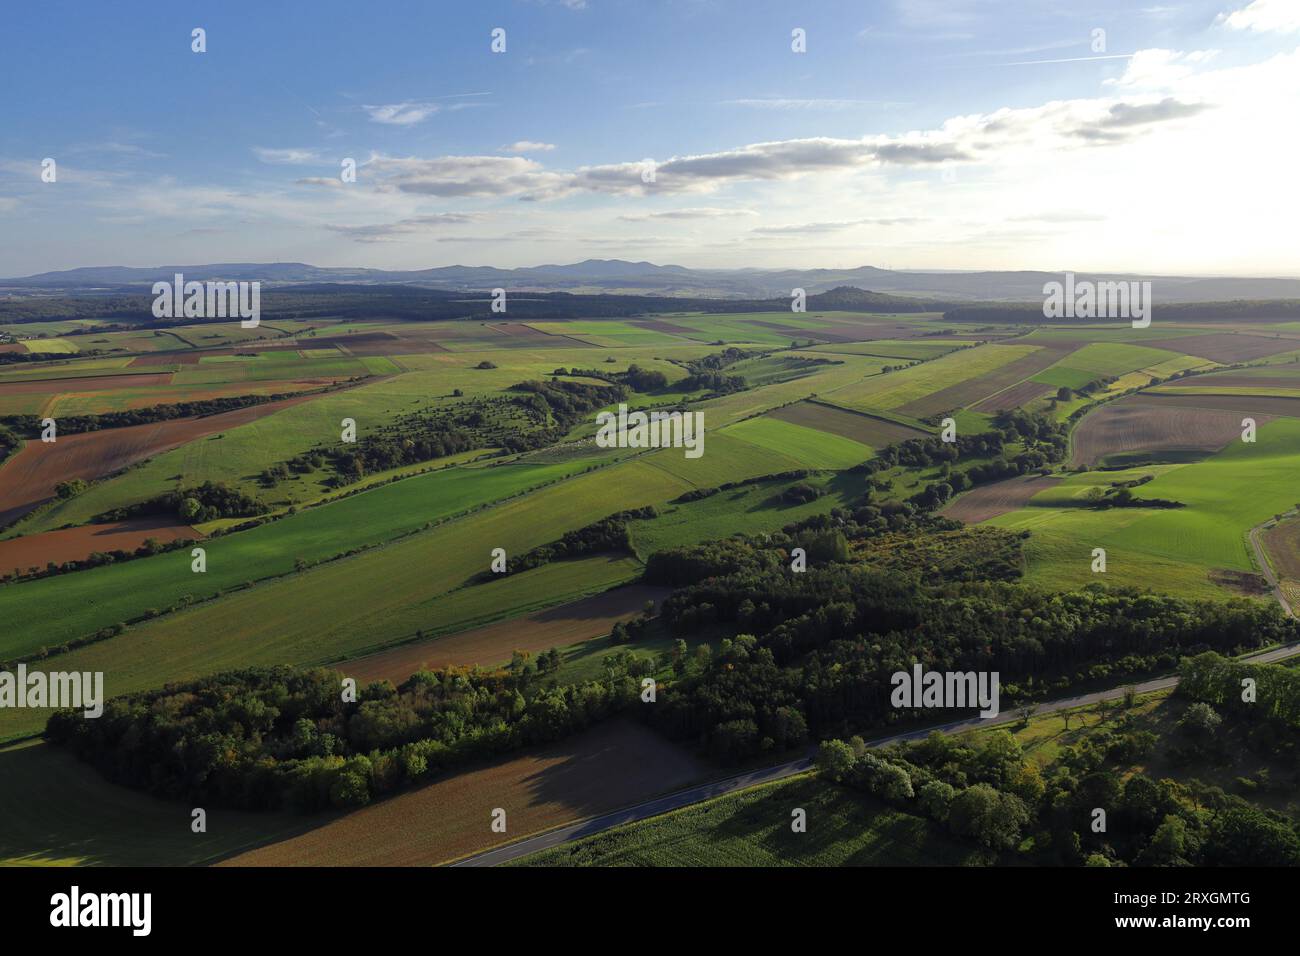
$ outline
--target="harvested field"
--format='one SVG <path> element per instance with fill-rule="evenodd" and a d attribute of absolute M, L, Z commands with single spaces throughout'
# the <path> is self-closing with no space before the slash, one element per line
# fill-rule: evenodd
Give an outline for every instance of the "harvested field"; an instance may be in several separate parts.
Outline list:
<path fill-rule="evenodd" d="M 180 524 L 166 517 L 148 517 L 113 523 L 88 525 L 4 540 L 0 540 L 0 574 L 16 571 L 25 572 L 32 567 L 44 568 L 48 562 L 61 563 L 83 560 L 95 552 L 127 551 L 131 553 L 151 537 L 164 544 L 181 539 L 200 539 L 204 536 L 188 525 Z"/>
<path fill-rule="evenodd" d="M 200 418 L 180 419 L 143 425 L 62 436 L 54 443 L 30 441 L 0 468 L 0 527 L 8 524 L 52 497 L 59 482 L 74 478 L 92 480 L 113 473 L 129 465 L 199 438 L 254 421 L 315 396 L 305 395 Z"/>
<path fill-rule="evenodd" d="M 642 609 L 647 601 L 659 602 L 670 593 L 671 589 L 637 585 L 615 589 L 572 603 L 448 636 L 399 647 L 352 661 L 339 667 L 361 684 L 386 679 L 398 685 L 419 669 L 455 665 L 491 665 L 508 661 L 516 649 L 535 655 L 554 647 L 563 647 L 609 634 L 615 622 L 631 618 Z"/>
<path fill-rule="evenodd" d="M 1208 396 L 1160 396 L 1144 393 L 1132 398 L 1106 404 L 1086 416 L 1074 432 L 1072 466 L 1095 467 L 1114 455 L 1140 452 L 1208 455 L 1221 449 L 1241 434 L 1242 412 L 1232 397 Z M 1293 414 L 1300 414 L 1300 400 L 1242 398 L 1260 425 L 1276 416 L 1262 407 L 1270 402 L 1292 402 Z"/>
<path fill-rule="evenodd" d="M 972 410 L 989 414 L 1022 407 L 1034 400 L 1055 391 L 1050 386 L 1027 380 L 991 396 L 972 406 Z"/>
<path fill-rule="evenodd" d="M 805 400 L 767 413 L 770 417 L 847 438 L 877 448 L 896 442 L 919 437 L 926 437 L 927 433 L 876 417 Z"/>
<path fill-rule="evenodd" d="M 1297 344 L 1294 339 L 1269 337 L 1236 333 L 1216 333 L 1212 334 L 1179 337 L 1175 344 L 1179 352 L 1227 364 L 1252 360 L 1270 355 L 1294 350 Z"/>
<path fill-rule="evenodd" d="M 985 399 L 996 398 L 998 393 L 1020 383 L 1057 362 L 1070 352 L 1070 348 L 1051 345 L 1038 348 L 1034 351 L 986 373 L 934 392 L 924 397 L 900 406 L 896 410 L 903 414 L 920 418 L 955 409 L 968 407 Z"/>
<path fill-rule="evenodd" d="M 160 373 L 144 373 L 97 376 L 13 380 L 0 383 L 0 395 L 37 394 L 89 391 L 105 391 L 125 388 L 127 389 L 171 384 L 172 372 Z"/>
<path fill-rule="evenodd" d="M 1157 390 L 1141 393 L 1140 401 L 1164 406 L 1190 409 L 1194 408 L 1229 411 L 1238 415 L 1238 424 L 1242 415 L 1251 415 L 1260 422 L 1272 417 L 1289 417 L 1300 418 L 1300 398 L 1263 395 L 1222 394 L 1206 393 L 1202 394 L 1168 393 Z"/>
<path fill-rule="evenodd" d="M 1263 392 L 1279 389 L 1290 391 L 1300 390 L 1300 376 L 1251 374 L 1240 371 L 1199 375 L 1167 382 L 1167 387 L 1212 391 L 1216 388 L 1242 388 L 1257 389 Z"/>
<path fill-rule="evenodd" d="M 452 861 L 555 826 L 620 809 L 684 787 L 709 776 L 711 768 L 638 723 L 615 720 L 531 753 L 503 758 L 343 816 L 301 835 L 232 857 L 219 865 L 246 866 L 425 866 Z M 506 811 L 507 834 L 495 834 L 490 830 L 491 812 L 498 806 Z"/>
<path fill-rule="evenodd" d="M 978 523 L 1021 508 L 1036 494 L 1055 485 L 1060 479 L 1048 476 L 1020 476 L 978 487 L 962 494 L 939 512 L 944 516 L 970 524 Z"/>

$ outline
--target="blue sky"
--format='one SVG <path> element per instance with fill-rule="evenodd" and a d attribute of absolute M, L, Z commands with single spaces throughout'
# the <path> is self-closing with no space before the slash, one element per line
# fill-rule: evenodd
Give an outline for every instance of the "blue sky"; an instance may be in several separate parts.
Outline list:
<path fill-rule="evenodd" d="M 4 133 L 0 144 L 0 276 L 90 265 L 296 260 L 328 265 L 418 268 L 456 263 L 510 265 L 616 257 L 711 267 L 1071 268 L 1236 274 L 1300 274 L 1288 225 L 1295 209 L 1296 93 L 1300 91 L 1300 0 L 1224 0 L 1177 3 L 971 0 L 788 3 L 738 0 L 507 0 L 500 2 L 145 2 L 12 5 L 3 15 Z M 206 30 L 207 52 L 191 52 L 191 30 Z M 491 30 L 505 29 L 505 53 L 491 52 Z M 339 179 L 345 157 L 357 162 L 356 182 Z M 41 161 L 55 159 L 57 179 L 43 183 Z M 790 49 L 796 27 L 806 32 L 806 53 Z"/>

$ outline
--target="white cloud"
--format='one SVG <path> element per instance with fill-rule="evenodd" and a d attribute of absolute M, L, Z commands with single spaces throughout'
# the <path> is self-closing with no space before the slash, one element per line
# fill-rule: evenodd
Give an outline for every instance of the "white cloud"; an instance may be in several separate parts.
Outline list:
<path fill-rule="evenodd" d="M 1220 14 L 1215 22 L 1232 30 L 1248 30 L 1254 32 L 1288 32 L 1300 30 L 1300 4 L 1293 0 L 1255 0 L 1243 8 L 1227 14 Z"/>
<path fill-rule="evenodd" d="M 553 144 L 542 142 L 526 140 L 519 140 L 509 145 L 501 147 L 501 151 L 515 153 L 542 152 L 548 152 L 553 150 L 557 147 Z"/>
<path fill-rule="evenodd" d="M 324 161 L 322 156 L 316 150 L 304 148 L 275 148 L 251 147 L 254 153 L 261 162 L 274 165 L 302 165 L 317 164 Z"/>
<path fill-rule="evenodd" d="M 708 207 L 687 207 L 641 214 L 619 216 L 619 220 L 634 222 L 654 220 L 697 220 L 742 217 L 751 217 L 759 214 L 754 210 L 742 208 Z"/>
<path fill-rule="evenodd" d="M 428 102 L 415 102 L 408 101 L 400 103 L 362 106 L 373 121 L 382 124 L 404 126 L 418 124 L 441 110 L 440 104 Z"/>

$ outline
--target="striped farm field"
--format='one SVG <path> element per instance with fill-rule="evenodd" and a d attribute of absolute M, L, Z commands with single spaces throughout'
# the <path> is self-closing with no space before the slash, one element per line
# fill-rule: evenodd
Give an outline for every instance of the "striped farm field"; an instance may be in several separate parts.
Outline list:
<path fill-rule="evenodd" d="M 851 439 L 864 445 L 876 448 L 912 438 L 924 437 L 929 433 L 888 420 L 814 401 L 805 401 L 773 410 L 766 416 Z"/>
<path fill-rule="evenodd" d="M 0 638 L 0 660 L 26 654 L 43 646 L 54 647 L 120 621 L 132 621 L 151 608 L 165 608 L 187 600 L 203 600 L 248 582 L 290 573 L 299 559 L 312 564 L 352 550 L 391 541 L 426 524 L 574 474 L 582 468 L 571 463 L 543 465 L 511 465 L 488 468 L 453 468 L 396 482 L 316 508 L 312 508 L 250 530 L 207 540 L 207 573 L 190 574 L 188 553 L 166 554 L 62 576 L 0 587 L 0 618 L 28 623 Z M 43 614 L 40 609 L 54 601 L 64 609 L 59 615 Z"/>
<path fill-rule="evenodd" d="M 770 416 L 762 416 L 733 425 L 726 429 L 725 435 L 742 440 L 781 455 L 795 459 L 803 467 L 817 469 L 839 469 L 851 467 L 872 457 L 873 451 L 869 446 L 831 432 L 818 430 Z"/>
<path fill-rule="evenodd" d="M 860 410 L 881 409 L 900 409 L 910 415 L 917 415 L 916 405 L 932 406 L 935 393 L 983 376 L 1038 351 L 1038 347 L 1026 345 L 985 345 L 943 356 L 919 365 L 873 377 L 835 390 L 827 395 L 836 403 Z M 977 400 L 998 389 L 977 386 L 971 400 Z M 955 406 L 946 404 L 940 411 Z M 1016 383 L 1008 382 L 1003 387 Z"/>

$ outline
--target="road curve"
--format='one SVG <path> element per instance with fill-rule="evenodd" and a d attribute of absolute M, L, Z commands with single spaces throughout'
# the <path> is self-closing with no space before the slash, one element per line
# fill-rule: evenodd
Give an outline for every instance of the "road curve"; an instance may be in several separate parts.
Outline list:
<path fill-rule="evenodd" d="M 614 812 L 578 821 L 463 859 L 451 866 L 494 866 L 628 823 L 643 820 L 740 790 L 777 781 L 810 770 L 813 764 L 811 752 L 802 757 L 782 764 L 752 771 L 686 789 Z M 1033 712 L 1036 716 L 1121 698 L 1132 688 L 1139 694 L 1170 688 L 1177 684 L 1177 676 L 1166 676 L 1130 685 L 1077 695 L 1035 705 Z M 907 732 L 868 741 L 868 747 L 880 747 L 895 743 L 922 739 L 933 732 L 957 733 L 982 727 L 995 726 L 1019 720 L 1019 709 L 1011 709 L 991 718 L 970 717 L 944 724 L 922 727 Z M 1300 642 L 1242 656 L 1239 660 L 1257 663 L 1271 663 L 1300 654 Z"/>
<path fill-rule="evenodd" d="M 1260 533 L 1265 529 L 1277 523 L 1275 519 L 1270 519 L 1249 530 L 1248 538 L 1253 549 L 1256 560 L 1266 580 L 1271 587 L 1274 596 L 1288 615 L 1295 617 L 1295 612 L 1281 587 L 1278 579 L 1271 566 L 1259 537 Z M 1285 515 L 1294 514 L 1293 510 Z"/>

